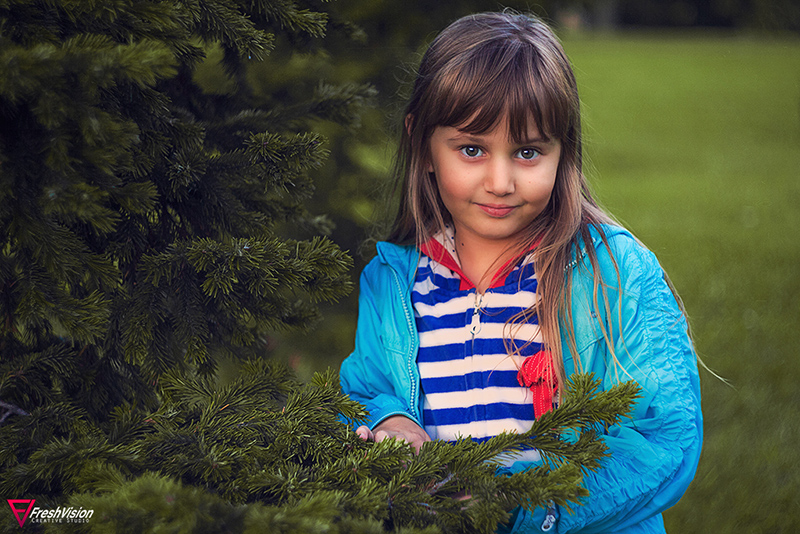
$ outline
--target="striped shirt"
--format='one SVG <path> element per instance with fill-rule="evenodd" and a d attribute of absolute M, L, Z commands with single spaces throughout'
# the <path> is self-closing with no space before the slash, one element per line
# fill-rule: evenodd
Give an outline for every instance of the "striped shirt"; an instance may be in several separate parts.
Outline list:
<path fill-rule="evenodd" d="M 412 299 L 420 340 L 418 361 L 423 397 L 423 417 L 426 431 L 432 438 L 450 441 L 469 436 L 475 441 L 483 441 L 504 431 L 526 432 L 535 418 L 531 391 L 518 383 L 517 372 L 525 358 L 541 350 L 540 332 L 535 315 L 529 314 L 527 321 L 506 323 L 513 317 L 535 304 L 537 282 L 530 256 L 521 260 L 503 280 L 497 280 L 481 295 L 460 272 L 451 235 L 445 235 L 423 248 L 412 292 Z M 508 342 L 519 349 L 519 353 L 509 355 Z M 527 459 L 538 459 L 537 451 L 527 451 Z"/>

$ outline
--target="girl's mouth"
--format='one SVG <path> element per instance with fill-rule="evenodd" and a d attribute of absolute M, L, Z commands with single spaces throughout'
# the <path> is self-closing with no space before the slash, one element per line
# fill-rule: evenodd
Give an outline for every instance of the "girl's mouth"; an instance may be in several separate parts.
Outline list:
<path fill-rule="evenodd" d="M 490 216 L 498 218 L 504 217 L 511 213 L 518 206 L 505 205 L 483 204 L 477 204 L 480 209 L 481 209 Z"/>

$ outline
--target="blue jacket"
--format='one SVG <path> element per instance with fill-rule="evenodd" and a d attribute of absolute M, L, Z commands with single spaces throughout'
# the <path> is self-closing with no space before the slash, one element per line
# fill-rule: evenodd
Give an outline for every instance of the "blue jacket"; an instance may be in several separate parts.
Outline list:
<path fill-rule="evenodd" d="M 697 361 L 685 319 L 654 255 L 623 229 L 609 225 L 604 229 L 618 267 L 621 283 L 620 289 L 611 255 L 595 231 L 592 245 L 597 251 L 602 278 L 608 286 L 609 315 L 601 303 L 598 310 L 594 305 L 592 271 L 585 251 L 578 251 L 566 274 L 572 277 L 571 302 L 579 367 L 566 339 L 562 339 L 566 374 L 577 371 L 593 372 L 605 388 L 632 378 L 641 385 L 643 398 L 636 403 L 630 418 L 609 429 L 603 437 L 612 455 L 604 460 L 601 469 L 584 477 L 584 484 L 591 494 L 571 513 L 557 508 L 555 525 L 541 508 L 532 513 L 521 510 L 511 531 L 518 533 L 665 533 L 661 512 L 678 502 L 695 474 L 702 443 L 702 421 Z M 423 426 L 419 376 L 416 360 L 418 341 L 410 293 L 420 252 L 413 248 L 379 242 L 377 255 L 364 270 L 360 284 L 359 314 L 354 352 L 342 363 L 341 380 L 344 392 L 368 407 L 372 427 L 391 415 L 403 414 Z M 609 324 L 619 365 L 613 364 L 596 317 Z M 530 468 L 531 463 L 515 462 L 509 470 L 515 472 Z"/>

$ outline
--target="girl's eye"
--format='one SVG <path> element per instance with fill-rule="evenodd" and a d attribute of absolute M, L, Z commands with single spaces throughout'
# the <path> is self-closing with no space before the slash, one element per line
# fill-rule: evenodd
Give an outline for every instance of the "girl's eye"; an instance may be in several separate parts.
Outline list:
<path fill-rule="evenodd" d="M 465 146 L 460 149 L 461 153 L 470 158 L 478 157 L 482 155 L 483 151 L 479 147 L 471 146 Z"/>
<path fill-rule="evenodd" d="M 532 148 L 521 148 L 517 153 L 518 157 L 525 160 L 532 160 L 536 158 L 540 155 L 538 151 Z"/>

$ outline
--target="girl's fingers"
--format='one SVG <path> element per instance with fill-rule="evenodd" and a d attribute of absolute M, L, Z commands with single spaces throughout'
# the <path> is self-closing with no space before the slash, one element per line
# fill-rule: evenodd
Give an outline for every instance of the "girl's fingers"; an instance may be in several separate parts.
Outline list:
<path fill-rule="evenodd" d="M 431 440 L 427 433 L 418 425 L 405 416 L 393 416 L 388 418 L 379 424 L 374 432 L 366 426 L 361 426 L 356 429 L 357 435 L 362 439 L 371 441 L 380 442 L 388 438 L 396 438 L 405 441 L 411 445 L 418 454 L 423 443 Z"/>
<path fill-rule="evenodd" d="M 417 454 L 418 453 L 423 443 L 431 440 L 425 433 L 424 436 L 413 433 L 407 433 L 399 431 L 388 431 L 380 430 L 374 434 L 375 438 L 374 437 L 375 442 L 379 442 L 387 438 L 395 438 L 404 441 L 412 446 Z"/>
<path fill-rule="evenodd" d="M 370 429 L 366 426 L 361 426 L 356 429 L 356 433 L 361 439 L 369 441 L 371 440 L 375 440 L 375 437 Z"/>
<path fill-rule="evenodd" d="M 387 438 L 391 437 L 396 438 L 403 440 L 408 441 L 403 433 L 399 432 L 379 430 L 374 435 L 374 439 L 376 442 L 380 442 Z"/>

